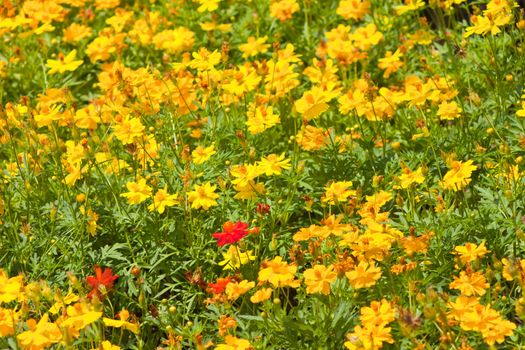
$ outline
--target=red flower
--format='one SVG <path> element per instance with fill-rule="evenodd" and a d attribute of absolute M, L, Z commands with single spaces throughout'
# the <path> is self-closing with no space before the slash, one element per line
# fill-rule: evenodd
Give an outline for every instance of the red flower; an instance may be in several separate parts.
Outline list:
<path fill-rule="evenodd" d="M 221 294 L 226 288 L 227 284 L 231 282 L 231 277 L 227 277 L 225 278 L 218 278 L 216 282 L 217 283 L 208 283 L 208 290 L 210 293 L 217 294 Z"/>
<path fill-rule="evenodd" d="M 235 243 L 239 241 L 248 234 L 247 229 L 249 225 L 240 221 L 236 222 L 235 224 L 229 221 L 223 224 L 223 232 L 215 232 L 212 236 L 218 240 L 218 246 L 223 246 L 229 244 Z"/>
<path fill-rule="evenodd" d="M 107 290 L 113 288 L 114 282 L 118 277 L 117 275 L 113 275 L 111 268 L 105 268 L 103 272 L 100 266 L 95 266 L 95 276 L 88 276 L 86 279 L 87 283 L 93 288 L 88 295 L 88 298 L 92 298 L 95 293 L 100 298 L 104 297 L 100 288 L 102 286 Z"/>

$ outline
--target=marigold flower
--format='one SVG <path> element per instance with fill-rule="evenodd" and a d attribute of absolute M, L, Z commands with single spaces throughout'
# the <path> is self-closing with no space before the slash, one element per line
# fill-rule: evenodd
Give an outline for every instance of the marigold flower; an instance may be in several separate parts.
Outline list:
<path fill-rule="evenodd" d="M 482 242 L 478 245 L 471 243 L 467 243 L 462 246 L 456 246 L 454 249 L 454 254 L 458 255 L 461 262 L 465 264 L 473 262 L 481 258 L 490 252 L 485 246 L 485 242 Z"/>
<path fill-rule="evenodd" d="M 218 344 L 215 348 L 215 350 L 249 350 L 253 349 L 249 341 L 244 339 L 238 338 L 234 336 L 229 335 L 225 335 L 225 343 L 221 344 Z"/>
<path fill-rule="evenodd" d="M 244 280 L 240 282 L 231 282 L 226 285 L 225 293 L 230 301 L 234 301 L 246 293 L 250 290 L 255 287 L 255 282 L 251 281 Z"/>
<path fill-rule="evenodd" d="M 77 69 L 83 62 L 83 60 L 75 60 L 76 55 L 77 51 L 73 49 L 70 53 L 65 56 L 60 52 L 58 56 L 58 60 L 53 60 L 51 59 L 47 60 L 46 66 L 51 69 L 47 73 L 51 75 L 57 73 L 61 74 L 67 71 L 73 71 Z"/>
<path fill-rule="evenodd" d="M 147 186 L 146 179 L 142 178 L 136 182 L 132 181 L 127 183 L 126 186 L 129 191 L 120 195 L 128 199 L 128 204 L 137 204 L 141 203 L 147 199 L 151 196 L 152 188 L 149 186 Z"/>
<path fill-rule="evenodd" d="M 199 145 L 192 153 L 192 158 L 194 163 L 197 164 L 201 164 L 207 161 L 212 155 L 216 153 L 214 145 L 211 145 L 205 148 Z"/>
<path fill-rule="evenodd" d="M 258 172 L 263 173 L 268 176 L 275 175 L 280 175 L 283 169 L 290 169 L 291 165 L 289 159 L 285 159 L 285 155 L 283 152 L 281 155 L 271 154 L 266 157 L 261 159 L 261 161 L 257 162 Z"/>
<path fill-rule="evenodd" d="M 280 287 L 289 286 L 293 288 L 297 288 L 301 282 L 299 280 L 295 280 L 295 273 L 298 267 L 294 265 L 290 265 L 286 262 L 282 260 L 282 257 L 278 256 L 270 261 L 264 261 L 258 274 L 258 278 L 259 282 L 268 282 L 275 287 Z"/>
<path fill-rule="evenodd" d="M 270 6 L 270 16 L 278 19 L 283 22 L 287 20 L 292 18 L 292 15 L 296 12 L 300 10 L 299 5 L 296 0 L 273 0 Z"/>
<path fill-rule="evenodd" d="M 307 287 L 307 293 L 321 293 L 325 295 L 330 294 L 330 285 L 335 281 L 338 273 L 334 272 L 333 266 L 315 265 L 312 268 L 305 270 L 303 274 L 305 283 Z"/>
<path fill-rule="evenodd" d="M 327 203 L 331 205 L 336 205 L 344 202 L 351 196 L 356 196 L 356 190 L 350 190 L 353 184 L 351 181 L 338 181 L 332 182 L 324 188 L 325 192 L 324 196 L 322 198 L 322 202 Z"/>
<path fill-rule="evenodd" d="M 159 189 L 156 193 L 153 198 L 153 203 L 148 206 L 148 210 L 151 211 L 157 210 L 161 214 L 164 212 L 166 207 L 174 206 L 179 203 L 178 198 L 178 193 L 170 195 L 167 191 L 167 187 L 162 188 L 164 189 Z"/>
<path fill-rule="evenodd" d="M 486 290 L 489 286 L 485 278 L 481 273 L 477 272 L 472 272 L 468 273 L 464 271 L 461 271 L 459 276 L 455 278 L 453 282 L 450 283 L 449 287 L 451 288 L 460 290 L 461 294 L 467 296 L 481 296 L 485 294 Z"/>
<path fill-rule="evenodd" d="M 255 292 L 251 298 L 250 299 L 251 302 L 254 303 L 259 303 L 263 302 L 267 300 L 271 297 L 273 290 L 272 288 L 264 288 Z"/>
<path fill-rule="evenodd" d="M 25 350 L 42 350 L 62 340 L 62 334 L 59 328 L 55 323 L 49 322 L 49 315 L 46 313 L 35 326 L 30 328 L 31 329 L 17 335 L 18 344 Z"/>
<path fill-rule="evenodd" d="M 363 261 L 351 270 L 346 272 L 345 274 L 353 288 L 357 289 L 370 287 L 376 284 L 376 282 L 382 275 L 380 267 L 376 267 L 375 263 L 370 263 Z"/>
<path fill-rule="evenodd" d="M 203 185 L 194 185 L 194 190 L 187 193 L 188 199 L 191 203 L 191 207 L 195 209 L 201 209 L 207 210 L 211 207 L 217 205 L 216 199 L 219 198 L 219 195 L 215 193 L 217 187 L 208 182 Z"/>
<path fill-rule="evenodd" d="M 442 182 L 440 184 L 442 188 L 457 191 L 461 190 L 469 184 L 471 180 L 471 175 L 473 171 L 477 169 L 477 166 L 471 164 L 474 162 L 471 160 L 465 162 L 457 161 L 452 161 L 451 166 L 451 170 L 448 171 L 443 178 Z"/>
<path fill-rule="evenodd" d="M 242 264 L 243 265 L 247 263 L 256 259 L 256 256 L 253 255 L 253 250 L 248 250 L 244 252 L 237 247 L 232 245 L 228 248 L 227 252 L 222 254 L 224 259 L 218 263 L 220 266 L 224 266 L 222 270 L 232 270 L 240 268 Z"/>
<path fill-rule="evenodd" d="M 5 309 L 0 307 L 0 337 L 6 337 L 15 334 L 15 328 L 18 322 L 19 314 L 14 310 L 9 309 Z"/>
<path fill-rule="evenodd" d="M 462 110 L 457 104 L 455 101 L 450 102 L 444 101 L 439 105 L 439 107 L 437 112 L 437 116 L 442 120 L 453 120 L 459 117 Z"/>
<path fill-rule="evenodd" d="M 248 58 L 256 56 L 261 53 L 266 53 L 270 45 L 266 44 L 268 37 L 266 36 L 260 38 L 256 38 L 252 36 L 248 37 L 248 42 L 239 46 L 239 50 L 243 52 L 242 58 Z"/>
<path fill-rule="evenodd" d="M 123 309 L 118 313 L 119 319 L 120 320 L 116 320 L 104 317 L 103 320 L 105 326 L 119 328 L 126 329 L 136 334 L 138 334 L 139 333 L 140 325 L 136 323 L 129 322 L 128 320 L 130 316 L 130 315 L 128 311 L 129 310 Z"/>
<path fill-rule="evenodd" d="M 20 296 L 23 291 L 24 286 L 23 283 L 23 276 L 18 276 L 10 278 L 7 275 L 1 268 L 0 271 L 0 303 L 8 303 L 15 300 Z"/>

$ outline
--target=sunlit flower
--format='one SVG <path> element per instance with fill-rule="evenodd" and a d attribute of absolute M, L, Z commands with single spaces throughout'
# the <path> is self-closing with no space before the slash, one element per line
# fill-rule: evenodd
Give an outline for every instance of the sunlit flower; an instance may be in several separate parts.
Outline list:
<path fill-rule="evenodd" d="M 58 60 L 53 60 L 51 59 L 47 60 L 46 66 L 51 69 L 47 73 L 51 75 L 57 73 L 61 74 L 67 71 L 73 71 L 77 69 L 83 62 L 82 60 L 75 60 L 77 51 L 73 49 L 70 53 L 65 56 L 60 52 L 58 56 Z"/>
<path fill-rule="evenodd" d="M 381 269 L 374 264 L 376 263 L 370 263 L 362 261 L 353 269 L 345 273 L 345 274 L 353 288 L 357 289 L 369 287 L 375 285 L 377 280 L 381 277 Z"/>
<path fill-rule="evenodd" d="M 216 199 L 220 197 L 215 191 L 217 187 L 208 182 L 203 185 L 194 185 L 194 190 L 187 193 L 189 202 L 191 203 L 191 207 L 195 209 L 201 209 L 207 210 L 211 207 L 217 205 Z"/>
<path fill-rule="evenodd" d="M 118 320 L 114 319 L 107 318 L 103 318 L 104 325 L 110 327 L 126 329 L 136 334 L 140 333 L 139 332 L 140 325 L 136 323 L 132 322 L 129 322 L 128 320 L 130 316 L 128 310 L 124 309 L 118 313 L 119 318 Z"/>
<path fill-rule="evenodd" d="M 336 181 L 331 183 L 324 188 L 325 192 L 324 196 L 322 198 L 322 202 L 329 203 L 327 204 L 335 205 L 343 203 L 351 196 L 355 196 L 357 191 L 349 189 L 354 185 L 351 181 Z"/>
<path fill-rule="evenodd" d="M 251 298 L 250 299 L 251 302 L 254 303 L 259 303 L 263 302 L 267 300 L 271 297 L 273 290 L 272 288 L 264 288 L 255 292 Z"/>
<path fill-rule="evenodd" d="M 453 282 L 450 283 L 449 287 L 451 288 L 460 290 L 461 294 L 467 296 L 481 296 L 485 294 L 486 290 L 489 286 L 485 278 L 481 273 L 477 272 L 472 272 L 468 273 L 464 271 L 461 271 L 459 276 L 455 278 Z"/>
<path fill-rule="evenodd" d="M 286 262 L 282 260 L 282 257 L 278 256 L 270 261 L 264 261 L 261 266 L 262 267 L 259 272 L 258 277 L 259 282 L 268 282 L 275 287 L 280 287 L 289 286 L 295 288 L 299 286 L 300 282 L 299 280 L 295 280 L 295 273 L 297 270 L 297 265 L 290 265 Z"/>
<path fill-rule="evenodd" d="M 169 194 L 166 187 L 162 189 L 159 189 L 153 197 L 153 203 L 148 206 L 148 210 L 151 211 L 157 210 L 160 214 L 164 213 L 166 207 L 177 205 L 179 203 L 178 198 L 178 194 Z"/>
<path fill-rule="evenodd" d="M 471 180 L 471 175 L 473 171 L 477 169 L 478 166 L 472 165 L 474 161 L 470 160 L 465 162 L 457 161 L 452 161 L 450 167 L 452 168 L 445 175 L 441 184 L 442 188 L 457 191 L 461 190 L 469 184 Z"/>
<path fill-rule="evenodd" d="M 261 173 L 263 173 L 268 176 L 275 175 L 280 175 L 284 169 L 290 169 L 291 165 L 290 164 L 290 160 L 285 158 L 285 154 L 283 152 L 281 155 L 271 154 L 261 159 L 261 161 L 257 162 L 258 170 Z"/>
<path fill-rule="evenodd" d="M 146 179 L 142 178 L 137 181 L 138 182 L 132 181 L 127 183 L 126 186 L 129 191 L 120 195 L 128 199 L 128 204 L 139 204 L 147 199 L 151 196 L 152 188 L 149 186 L 147 186 Z"/>
<path fill-rule="evenodd" d="M 333 271 L 333 266 L 315 265 L 312 268 L 305 270 L 303 274 L 305 283 L 307 287 L 307 293 L 321 293 L 327 296 L 330 292 L 330 285 L 335 281 L 337 277 L 337 273 Z"/>
<path fill-rule="evenodd" d="M 256 259 L 256 255 L 253 255 L 253 250 L 248 250 L 243 252 L 241 249 L 234 245 L 230 245 L 230 246 L 226 252 L 222 254 L 224 260 L 218 263 L 221 266 L 223 266 L 223 270 L 232 270 L 239 269 L 243 265 L 247 263 Z"/>
<path fill-rule="evenodd" d="M 462 246 L 456 246 L 454 249 L 454 254 L 458 255 L 461 262 L 465 264 L 473 262 L 485 256 L 490 251 L 485 248 L 485 242 L 482 242 L 478 245 L 471 243 L 467 243 Z"/>
<path fill-rule="evenodd" d="M 207 161 L 212 155 L 216 153 L 214 145 L 211 145 L 205 148 L 199 145 L 192 153 L 192 158 L 194 163 L 197 164 L 201 164 Z"/>

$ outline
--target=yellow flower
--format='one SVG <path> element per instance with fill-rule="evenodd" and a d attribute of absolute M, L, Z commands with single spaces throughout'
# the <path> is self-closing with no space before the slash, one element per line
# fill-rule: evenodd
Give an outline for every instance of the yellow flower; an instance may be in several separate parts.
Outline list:
<path fill-rule="evenodd" d="M 355 268 L 351 270 L 346 272 L 345 274 L 353 288 L 357 289 L 369 287 L 375 285 L 377 280 L 381 277 L 381 269 L 374 264 L 376 263 L 369 263 L 365 261 L 361 261 Z"/>
<path fill-rule="evenodd" d="M 294 265 L 290 265 L 286 262 L 282 260 L 282 257 L 278 256 L 271 261 L 264 261 L 261 266 L 262 268 L 258 274 L 258 278 L 259 282 L 268 282 L 275 287 L 280 287 L 289 286 L 293 288 L 298 288 L 300 281 L 294 279 L 297 268 L 298 267 Z"/>
<path fill-rule="evenodd" d="M 65 56 L 60 52 L 58 56 L 58 60 L 47 60 L 46 67 L 50 68 L 48 74 L 53 75 L 51 74 L 59 73 L 61 74 L 67 71 L 73 71 L 77 69 L 83 62 L 83 60 L 75 60 L 76 54 L 76 50 L 72 50 L 69 54 Z"/>
<path fill-rule="evenodd" d="M 322 198 L 322 202 L 327 203 L 331 205 L 335 205 L 341 203 L 342 203 L 348 199 L 348 197 L 356 195 L 356 191 L 348 189 L 354 184 L 350 181 L 336 181 L 338 182 L 333 182 L 328 186 L 324 187 L 325 193 Z"/>
<path fill-rule="evenodd" d="M 218 7 L 220 2 L 220 0 L 198 0 L 198 2 L 200 5 L 197 9 L 197 11 L 201 13 L 207 11 L 212 12 L 219 8 Z"/>
<path fill-rule="evenodd" d="M 443 101 L 439 106 L 437 113 L 441 120 L 452 120 L 457 118 L 460 117 L 460 113 L 462 112 L 462 109 L 458 107 L 457 102 L 453 101 L 449 103 L 445 101 Z"/>
<path fill-rule="evenodd" d="M 214 192 L 217 187 L 208 182 L 203 185 L 194 185 L 194 190 L 189 192 L 188 193 L 188 199 L 191 203 L 191 207 L 195 209 L 204 208 L 202 209 L 207 210 L 211 207 L 217 205 L 216 199 L 220 196 Z"/>
<path fill-rule="evenodd" d="M 225 335 L 225 343 L 221 344 L 218 344 L 215 348 L 215 350 L 249 350 L 253 349 L 249 341 L 244 339 L 238 338 L 234 336 L 229 335 Z"/>
<path fill-rule="evenodd" d="M 444 177 L 441 183 L 441 187 L 445 189 L 450 189 L 454 191 L 458 191 L 460 190 L 470 183 L 471 179 L 470 178 L 473 171 L 477 169 L 477 166 L 471 164 L 474 162 L 471 160 L 464 162 L 456 161 L 452 161 L 451 166 L 452 169 L 447 172 Z"/>
<path fill-rule="evenodd" d="M 243 186 L 239 185 L 234 185 L 234 189 L 239 192 L 233 198 L 243 200 L 248 200 L 255 199 L 257 196 L 265 193 L 266 189 L 263 183 L 256 183 L 253 181 L 249 181 L 248 184 Z"/>
<path fill-rule="evenodd" d="M 70 304 L 78 301 L 79 300 L 79 296 L 75 294 L 70 290 L 69 291 L 67 295 L 63 297 L 59 294 L 55 295 L 55 303 L 49 310 L 50 313 L 54 315 L 60 312 L 61 308 Z"/>
<path fill-rule="evenodd" d="M 407 12 L 418 10 L 420 8 L 425 6 L 425 4 L 423 0 L 404 0 L 404 5 L 400 5 L 395 7 L 395 8 L 397 15 L 402 15 Z"/>
<path fill-rule="evenodd" d="M 73 23 L 63 30 L 63 41 L 67 43 L 73 43 L 78 42 L 92 35 L 92 29 L 88 26 L 76 23 Z"/>
<path fill-rule="evenodd" d="M 23 280 L 23 276 L 19 276 L 8 278 L 7 274 L 2 270 L 0 268 L 0 303 L 8 303 L 15 300 L 20 297 L 24 289 Z"/>
<path fill-rule="evenodd" d="M 309 120 L 313 119 L 317 117 L 322 113 L 329 109 L 329 105 L 326 103 L 331 100 L 332 96 L 321 88 L 316 86 L 310 90 L 306 91 L 300 99 L 295 102 L 295 107 L 298 113 L 302 115 L 304 119 Z"/>
<path fill-rule="evenodd" d="M 335 281 L 338 273 L 334 272 L 333 266 L 315 265 L 313 267 L 304 271 L 304 275 L 305 283 L 307 287 L 307 293 L 321 293 L 325 295 L 330 294 L 330 285 Z"/>
<path fill-rule="evenodd" d="M 142 136 L 145 129 L 144 125 L 141 123 L 140 119 L 136 118 L 130 118 L 129 116 L 125 116 L 122 121 L 116 123 L 113 127 L 113 131 L 115 136 L 124 144 L 128 144 L 133 143 L 135 138 L 138 138 Z"/>
<path fill-rule="evenodd" d="M 266 157 L 261 159 L 257 164 L 259 173 L 263 173 L 268 176 L 275 175 L 280 175 L 283 169 L 290 169 L 290 159 L 285 159 L 285 155 L 283 152 L 281 155 L 271 154 Z"/>
<path fill-rule="evenodd" d="M 481 296 L 485 294 L 486 290 L 489 286 L 485 278 L 481 273 L 477 272 L 472 272 L 467 274 L 465 271 L 461 271 L 460 276 L 456 277 L 454 281 L 450 283 L 449 288 L 456 289 L 460 290 L 461 294 L 467 296 Z"/>
<path fill-rule="evenodd" d="M 253 135 L 260 133 L 280 123 L 280 118 L 278 114 L 274 114 L 272 106 L 264 107 L 266 106 L 257 106 L 259 107 L 250 108 L 247 113 L 248 118 L 246 124 L 248 127 L 248 131 Z"/>
<path fill-rule="evenodd" d="M 98 348 L 94 348 L 90 350 L 120 350 L 121 348 L 119 346 L 111 344 L 111 342 L 109 341 L 103 341 Z"/>
<path fill-rule="evenodd" d="M 403 165 L 403 174 L 399 176 L 398 181 L 399 185 L 392 186 L 395 189 L 406 189 L 410 188 L 414 184 L 420 184 L 424 182 L 424 177 L 422 172 L 422 168 L 420 166 L 416 171 L 412 171 L 407 167 Z"/>
<path fill-rule="evenodd" d="M 9 309 L 5 309 L 0 307 L 0 337 L 6 337 L 15 334 L 15 327 L 18 321 L 18 313 L 14 310 Z"/>
<path fill-rule="evenodd" d="M 450 314 L 455 320 L 459 321 L 461 328 L 466 331 L 473 331 L 480 332 L 486 344 L 492 346 L 496 343 L 501 343 L 505 341 L 505 337 L 512 335 L 516 325 L 513 323 L 504 319 L 500 313 L 488 306 L 483 305 L 479 303 L 478 299 L 473 297 L 460 296 L 453 302 L 449 302 L 448 306 L 452 309 Z"/>
<path fill-rule="evenodd" d="M 64 117 L 62 113 L 61 112 L 61 106 L 58 104 L 56 105 L 50 109 L 46 109 L 45 111 L 42 111 L 34 116 L 34 119 L 37 124 L 38 127 L 46 126 L 50 125 L 53 121 L 58 121 L 63 119 Z"/>
<path fill-rule="evenodd" d="M 115 320 L 108 318 L 103 317 L 103 321 L 105 326 L 119 328 L 126 329 L 138 335 L 140 326 L 136 323 L 128 322 L 128 320 L 130 316 L 129 312 L 125 309 L 122 309 L 118 314 L 120 319 L 119 320 Z"/>
<path fill-rule="evenodd" d="M 83 129 L 89 129 L 93 130 L 96 129 L 98 124 L 101 120 L 98 114 L 95 110 L 94 104 L 90 104 L 87 108 L 79 109 L 81 110 L 76 111 L 74 118 L 76 126 Z"/>
<path fill-rule="evenodd" d="M 265 43 L 269 37 L 265 36 L 257 39 L 252 36 L 250 36 L 247 43 L 239 45 L 239 49 L 243 52 L 242 58 L 247 58 L 256 56 L 260 53 L 264 53 L 267 52 L 270 45 Z"/>
<path fill-rule="evenodd" d="M 465 264 L 473 262 L 489 253 L 485 246 L 485 242 L 482 242 L 478 245 L 471 243 L 467 243 L 463 246 L 456 246 L 454 250 L 454 254 L 458 255 L 461 262 Z"/>
<path fill-rule="evenodd" d="M 138 204 L 144 201 L 151 196 L 152 188 L 146 184 L 146 179 L 142 178 L 137 182 L 129 182 L 125 185 L 129 191 L 120 195 L 128 199 L 128 204 Z"/>
<path fill-rule="evenodd" d="M 29 327 L 31 329 L 20 334 L 16 337 L 22 349 L 33 350 L 42 350 L 50 346 L 59 342 L 62 338 L 62 334 L 59 328 L 55 323 L 49 322 L 49 317 L 47 312 L 36 325 L 35 322 L 27 322 L 33 325 Z"/>
<path fill-rule="evenodd" d="M 89 57 L 92 63 L 99 61 L 104 61 L 109 59 L 111 54 L 115 53 L 117 49 L 114 44 L 113 40 L 105 36 L 101 36 L 94 39 L 86 48 L 85 52 Z"/>
<path fill-rule="evenodd" d="M 240 282 L 231 282 L 227 284 L 225 291 L 225 293 L 230 301 L 233 301 L 237 299 L 241 296 L 248 292 L 250 290 L 255 287 L 255 282 L 251 281 L 244 280 Z"/>
<path fill-rule="evenodd" d="M 200 71 L 208 71 L 213 69 L 215 65 L 219 63 L 221 59 L 221 54 L 215 49 L 211 54 L 205 47 L 201 47 L 197 52 L 192 53 L 193 60 L 189 63 L 190 67 L 194 68 Z"/>
<path fill-rule="evenodd" d="M 345 19 L 361 20 L 364 16 L 370 12 L 370 8 L 371 4 L 368 0 L 341 0 L 337 9 L 336 13 L 341 16 Z"/>
<path fill-rule="evenodd" d="M 384 58 L 379 59 L 378 63 L 378 67 L 385 70 L 383 77 L 385 78 L 389 78 L 391 74 L 399 70 L 404 64 L 400 59 L 404 55 L 397 49 L 392 55 L 392 51 L 387 51 Z"/>
<path fill-rule="evenodd" d="M 292 18 L 292 14 L 300 10 L 299 5 L 296 0 L 273 0 L 270 6 L 270 16 L 278 19 L 283 22 L 287 20 Z"/>
<path fill-rule="evenodd" d="M 95 311 L 93 306 L 84 302 L 78 302 L 78 303 L 71 305 L 66 308 L 66 316 L 64 316 L 57 321 L 58 326 L 62 329 L 66 330 L 70 336 L 76 338 L 80 335 L 80 331 L 88 326 L 102 317 L 102 311 Z"/>
<path fill-rule="evenodd" d="M 164 212 L 166 207 L 174 206 L 174 205 L 178 204 L 178 193 L 171 195 L 167 192 L 166 186 L 164 189 L 159 189 L 153 198 L 153 203 L 148 206 L 148 210 L 151 211 L 157 210 L 161 214 Z"/>
<path fill-rule="evenodd" d="M 232 270 L 240 268 L 240 266 L 245 264 L 256 259 L 256 255 L 253 255 L 253 250 L 249 250 L 242 252 L 239 248 L 234 245 L 230 245 L 227 252 L 222 254 L 224 259 L 218 263 L 220 266 L 224 266 L 222 270 Z"/>
<path fill-rule="evenodd" d="M 205 148 L 199 145 L 192 153 L 193 162 L 196 164 L 201 164 L 207 161 L 212 155 L 216 153 L 214 144 Z"/>
<path fill-rule="evenodd" d="M 273 290 L 272 288 L 264 288 L 255 292 L 253 296 L 249 300 L 253 303 L 260 303 L 267 300 L 271 297 Z"/>
<path fill-rule="evenodd" d="M 256 177 L 260 175 L 259 166 L 252 164 L 247 164 L 249 165 L 243 164 L 245 165 L 236 165 L 231 167 L 230 174 L 235 178 L 231 181 L 235 186 L 243 187 L 249 185 Z"/>
<path fill-rule="evenodd" d="M 360 319 L 363 324 L 368 325 L 372 324 L 379 325 L 386 325 L 391 322 L 395 320 L 395 311 L 391 303 L 386 300 L 385 298 L 380 301 L 372 301 L 369 307 L 362 307 L 360 311 Z"/>

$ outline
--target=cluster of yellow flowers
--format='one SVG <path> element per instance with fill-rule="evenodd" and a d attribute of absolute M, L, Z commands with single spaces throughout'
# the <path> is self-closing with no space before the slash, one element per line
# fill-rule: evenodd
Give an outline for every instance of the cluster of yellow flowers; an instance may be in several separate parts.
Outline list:
<path fill-rule="evenodd" d="M 71 288 L 66 294 L 60 290 L 53 291 L 45 281 L 24 284 L 23 276 L 10 277 L 2 270 L 0 270 L 0 337 L 15 337 L 20 349 L 37 350 L 46 349 L 56 344 L 60 344 L 65 347 L 71 347 L 80 338 L 89 339 L 90 329 L 102 325 L 106 327 L 119 328 L 139 335 L 140 325 L 131 319 L 128 311 L 124 309 L 119 312 L 118 319 L 103 317 L 102 305 L 95 299 L 91 300 L 74 293 Z M 121 347 L 112 344 L 108 341 L 100 341 L 100 345 L 96 349 L 117 350 Z"/>

